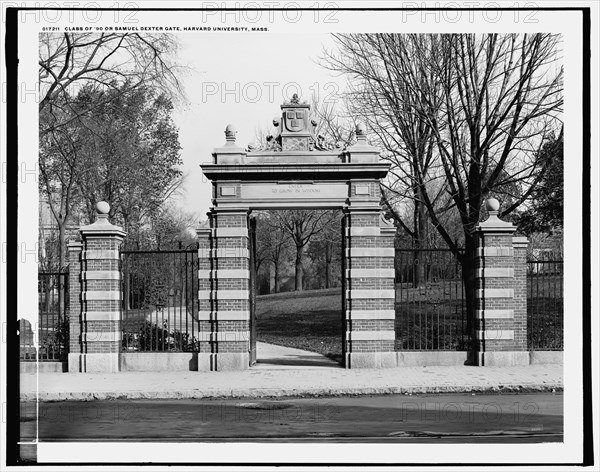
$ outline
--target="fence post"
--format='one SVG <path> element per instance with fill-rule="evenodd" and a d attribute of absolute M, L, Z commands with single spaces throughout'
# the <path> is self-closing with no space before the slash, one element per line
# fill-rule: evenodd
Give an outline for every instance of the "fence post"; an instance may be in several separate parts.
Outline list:
<path fill-rule="evenodd" d="M 514 317 L 515 345 L 519 351 L 523 350 L 528 351 L 527 334 L 528 336 L 527 313 L 527 259 L 528 237 L 517 236 L 512 238 L 514 256 L 515 296 Z"/>
<path fill-rule="evenodd" d="M 211 344 L 210 340 L 211 326 L 211 322 L 214 317 L 213 313 L 212 300 L 208 297 L 200 297 L 200 293 L 211 293 L 212 289 L 213 257 L 213 253 L 212 248 L 213 244 L 212 231 L 208 224 L 196 229 L 198 244 L 198 292 L 193 296 L 198 297 L 198 333 L 199 343 L 198 366 L 198 371 L 205 371 L 216 370 L 216 354 L 211 352 Z"/>
<path fill-rule="evenodd" d="M 80 344 L 79 351 L 69 353 L 69 372 L 118 372 L 120 368 L 120 354 L 122 339 L 120 312 L 122 295 L 120 282 L 119 251 L 126 233 L 119 227 L 113 225 L 108 221 L 109 205 L 105 202 L 98 202 L 97 207 L 97 220 L 93 224 L 79 228 L 82 242 L 80 278 L 78 276 L 79 290 L 75 284 L 71 293 L 79 298 L 80 314 L 80 322 L 75 324 L 71 330 L 71 346 L 78 340 Z M 74 247 L 71 254 L 76 255 Z"/>
<path fill-rule="evenodd" d="M 513 246 L 513 234 L 516 228 L 511 223 L 500 220 L 497 215 L 500 204 L 496 199 L 490 198 L 485 202 L 490 217 L 477 227 L 479 243 L 477 251 L 475 281 L 476 285 L 475 312 L 475 337 L 470 358 L 473 363 L 480 366 L 504 366 L 529 364 L 529 356 L 526 343 L 526 307 L 522 306 L 524 302 L 522 289 L 527 286 L 524 277 L 526 267 L 520 244 L 516 252 Z"/>
<path fill-rule="evenodd" d="M 81 257 L 83 246 L 82 241 L 72 241 L 67 245 L 69 266 L 69 347 L 68 362 L 69 372 L 79 372 L 79 362 L 80 356 L 83 352 L 83 345 L 81 342 L 82 322 L 81 317 L 82 312 L 81 293 L 81 282 L 82 262 Z"/>

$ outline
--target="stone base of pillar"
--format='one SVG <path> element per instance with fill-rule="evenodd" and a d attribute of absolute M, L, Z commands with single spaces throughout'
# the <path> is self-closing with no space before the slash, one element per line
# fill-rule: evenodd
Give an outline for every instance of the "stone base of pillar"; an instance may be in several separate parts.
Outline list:
<path fill-rule="evenodd" d="M 563 365 L 564 351 L 529 351 L 529 361 L 530 365 L 543 364 L 554 364 Z"/>
<path fill-rule="evenodd" d="M 240 371 L 249 369 L 249 352 L 233 352 L 231 353 L 220 353 L 214 354 L 213 366 L 217 368 L 212 370 L 223 371 Z M 199 370 L 200 368 L 200 361 L 199 363 Z"/>
<path fill-rule="evenodd" d="M 113 353 L 68 354 L 68 365 L 70 373 L 84 372 L 87 373 L 111 373 L 120 371 L 120 355 L 117 351 Z"/>
<path fill-rule="evenodd" d="M 505 351 L 483 352 L 470 351 L 469 353 L 468 360 L 469 365 L 493 367 L 504 367 L 524 365 L 530 365 L 530 360 L 529 351 Z"/>
<path fill-rule="evenodd" d="M 396 352 L 390 351 L 386 352 L 351 352 L 346 354 L 346 367 L 351 369 L 374 368 L 372 369 L 392 368 L 397 366 Z"/>

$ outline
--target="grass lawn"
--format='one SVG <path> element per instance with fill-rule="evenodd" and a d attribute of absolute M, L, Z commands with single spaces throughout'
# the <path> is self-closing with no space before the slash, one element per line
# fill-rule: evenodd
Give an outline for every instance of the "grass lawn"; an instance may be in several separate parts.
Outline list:
<path fill-rule="evenodd" d="M 258 296 L 256 304 L 257 316 L 257 337 L 258 341 L 320 353 L 341 362 L 342 344 L 341 296 L 341 289 L 325 290 Z"/>

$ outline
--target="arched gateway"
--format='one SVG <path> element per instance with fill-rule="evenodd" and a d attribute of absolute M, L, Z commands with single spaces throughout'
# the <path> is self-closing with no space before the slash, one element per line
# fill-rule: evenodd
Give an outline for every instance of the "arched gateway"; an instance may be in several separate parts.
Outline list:
<path fill-rule="evenodd" d="M 364 127 L 357 127 L 357 143 L 345 149 L 329 149 L 314 132 L 315 123 L 310 121 L 308 104 L 299 102 L 296 96 L 290 101 L 282 104 L 281 122 L 273 121 L 280 131 L 278 136 L 269 138 L 267 146 L 256 150 L 251 145 L 247 151 L 236 144 L 236 131 L 232 125 L 226 126 L 226 144 L 214 150 L 212 162 L 201 165 L 204 175 L 211 181 L 213 189 L 212 207 L 209 213 L 209 227 L 198 229 L 199 247 L 199 317 L 201 341 L 198 363 L 198 370 L 245 370 L 256 361 L 256 346 L 254 313 L 253 248 L 253 210 L 302 208 L 343 209 L 342 317 L 344 329 L 343 342 L 344 365 L 348 368 L 375 368 L 396 366 L 394 320 L 394 240 L 395 228 L 381 215 L 379 182 L 388 172 L 389 164 L 379 162 L 379 151 L 367 143 Z"/>

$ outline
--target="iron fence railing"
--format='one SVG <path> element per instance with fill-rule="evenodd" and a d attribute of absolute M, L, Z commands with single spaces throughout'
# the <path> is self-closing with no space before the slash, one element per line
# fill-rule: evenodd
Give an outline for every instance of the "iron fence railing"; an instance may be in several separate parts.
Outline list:
<path fill-rule="evenodd" d="M 174 250 L 148 251 L 121 251 L 121 278 L 123 294 L 123 302 L 121 314 L 122 324 L 122 351 L 195 351 L 199 350 L 198 333 L 198 250 L 195 244 L 193 248 Z"/>
<path fill-rule="evenodd" d="M 563 350 L 563 329 L 564 325 L 563 306 L 563 260 L 527 260 L 527 312 L 528 350 Z"/>
<path fill-rule="evenodd" d="M 462 274 L 462 266 L 450 250 L 440 249 L 396 249 L 396 350 L 468 350 L 470 337 L 467 329 L 466 300 Z"/>
<path fill-rule="evenodd" d="M 48 272 L 46 273 L 38 273 L 38 317 L 37 326 L 32 326 L 30 321 L 23 319 L 19 320 L 20 360 L 25 361 L 64 361 L 67 357 L 69 346 L 69 333 L 68 310 L 69 299 L 68 286 L 68 272 Z"/>

